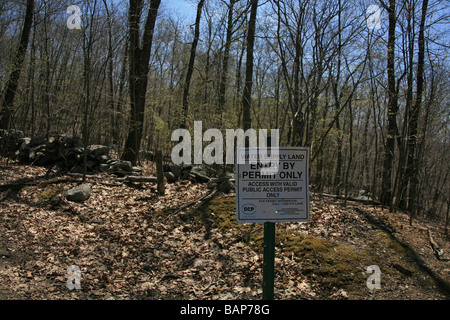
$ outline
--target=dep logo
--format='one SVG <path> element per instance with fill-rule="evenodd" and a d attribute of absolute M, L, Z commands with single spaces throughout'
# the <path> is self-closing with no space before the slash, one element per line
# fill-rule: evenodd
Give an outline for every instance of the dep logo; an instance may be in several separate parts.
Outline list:
<path fill-rule="evenodd" d="M 250 215 L 254 214 L 256 210 L 256 206 L 254 204 L 248 203 L 243 205 L 242 204 L 241 208 L 244 214 Z"/>

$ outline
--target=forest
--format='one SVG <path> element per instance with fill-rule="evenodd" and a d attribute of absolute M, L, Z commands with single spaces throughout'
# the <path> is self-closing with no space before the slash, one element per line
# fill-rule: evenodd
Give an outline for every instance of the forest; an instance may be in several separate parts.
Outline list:
<path fill-rule="evenodd" d="M 316 194 L 332 195 L 338 201 L 365 196 L 368 204 L 379 205 L 392 216 L 404 214 L 410 227 L 417 218 L 439 225 L 446 234 L 449 222 L 450 196 L 450 153 L 450 4 L 442 0 L 132 0 L 50 1 L 46 0 L 9 0 L 0 2 L 0 140 L 4 190 L 12 180 L 7 177 L 9 161 L 14 161 L 14 153 L 6 147 L 7 134 L 20 131 L 24 138 L 50 140 L 54 137 L 78 137 L 85 151 L 91 145 L 106 146 L 119 160 L 131 162 L 134 172 L 145 162 L 153 165 L 155 152 L 160 152 L 165 165 L 171 165 L 171 151 L 178 142 L 170 137 L 176 129 L 188 129 L 194 138 L 194 122 L 201 121 L 203 131 L 214 127 L 225 135 L 226 129 L 279 129 L 279 146 L 306 147 L 310 149 L 310 190 Z M 233 172 L 233 165 L 210 165 L 212 172 Z M 85 152 L 83 179 L 86 179 L 87 156 Z M 144 157 L 147 153 L 152 155 L 149 163 Z"/>

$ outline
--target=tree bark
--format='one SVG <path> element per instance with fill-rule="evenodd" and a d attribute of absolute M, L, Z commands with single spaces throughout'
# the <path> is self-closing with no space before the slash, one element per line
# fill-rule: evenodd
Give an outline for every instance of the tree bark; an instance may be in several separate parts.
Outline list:
<path fill-rule="evenodd" d="M 161 196 L 165 194 L 165 184 L 164 179 L 163 164 L 162 153 L 160 149 L 157 149 L 155 153 L 155 157 L 157 176 L 157 190 L 159 194 Z"/>
<path fill-rule="evenodd" d="M 410 124 L 408 128 L 408 152 L 407 177 L 409 177 L 410 183 L 409 195 L 408 210 L 410 213 L 410 220 L 411 224 L 417 208 L 418 167 L 418 158 L 416 154 L 416 148 L 418 129 L 418 119 L 421 108 L 424 79 L 424 67 L 425 45 L 424 33 L 426 16 L 428 3 L 428 0 L 424 0 L 422 6 L 422 14 L 418 38 L 418 53 L 417 76 L 417 89 L 415 101 L 411 114 L 410 120 Z"/>
<path fill-rule="evenodd" d="M 89 33 L 87 36 L 86 31 L 88 30 L 83 30 L 83 50 L 84 70 L 83 74 L 84 86 L 84 104 L 83 127 L 83 176 L 82 180 L 85 181 L 87 173 L 87 147 L 89 143 L 89 129 L 90 127 L 88 121 L 89 109 L 91 105 L 91 58 L 92 50 L 94 39 L 93 31 L 94 17 L 96 12 L 97 0 L 95 0 L 92 6 L 90 19 L 89 24 Z"/>
<path fill-rule="evenodd" d="M 183 91 L 183 102 L 182 100 L 183 108 L 183 116 L 182 120 L 180 124 L 180 128 L 185 128 L 188 116 L 189 104 L 189 93 L 192 76 L 193 72 L 197 46 L 199 38 L 199 33 L 201 16 L 204 0 L 200 0 L 197 6 L 196 20 L 195 23 L 194 38 L 191 47 L 190 57 L 185 81 Z"/>
<path fill-rule="evenodd" d="M 256 21 L 256 16 L 258 4 L 258 0 L 251 0 L 251 8 L 249 24 L 247 38 L 247 54 L 246 61 L 245 84 L 243 94 L 243 127 L 244 131 L 251 128 L 251 93 L 253 81 L 252 79 L 253 71 L 253 55 L 255 35 Z"/>
<path fill-rule="evenodd" d="M 7 129 L 11 126 L 11 121 L 13 104 L 25 56 L 31 30 L 33 20 L 34 0 L 27 0 L 26 13 L 18 48 L 16 55 L 13 61 L 13 68 L 6 83 L 3 94 L 2 103 L 3 110 L 2 111 L 2 117 L 0 121 L 0 129 Z"/>
<path fill-rule="evenodd" d="M 341 72 L 342 39 L 341 38 L 341 17 L 340 2 L 339 0 L 338 23 L 338 30 L 337 59 L 337 69 L 334 83 L 333 84 L 333 90 L 336 113 L 337 146 L 336 169 L 334 180 L 334 187 L 335 193 L 339 195 L 341 192 L 342 184 L 343 150 L 343 130 L 340 125 L 339 112 L 341 106 L 342 88 L 340 93 L 338 92 L 338 88 L 340 80 Z"/>
<path fill-rule="evenodd" d="M 395 69 L 395 44 L 396 38 L 395 34 L 396 22 L 396 15 L 395 0 L 389 0 L 389 7 L 387 7 L 389 24 L 387 52 L 388 93 L 389 100 L 388 105 L 388 129 L 385 148 L 385 152 L 383 165 L 382 184 L 382 190 L 380 199 L 382 204 L 385 205 L 391 206 L 392 198 L 392 173 L 395 145 L 395 140 L 397 132 L 397 123 L 396 118 L 398 110 L 398 97 L 396 88 Z"/>
<path fill-rule="evenodd" d="M 114 81 L 113 77 L 114 75 L 113 71 L 114 67 L 113 54 L 113 37 L 112 32 L 113 34 L 112 19 L 111 14 L 107 4 L 106 0 L 103 0 L 104 7 L 106 11 L 107 16 L 108 40 L 108 59 L 107 57 L 108 65 L 108 87 L 109 91 L 108 96 L 108 100 L 107 105 L 108 103 L 109 109 L 111 122 L 111 131 L 108 136 L 109 144 L 115 144 L 115 138 L 116 134 L 115 133 L 117 129 L 115 128 L 116 118 L 116 113 L 114 99 Z"/>
<path fill-rule="evenodd" d="M 147 90 L 149 66 L 149 62 L 153 36 L 158 10 L 161 0 L 151 0 L 147 18 L 142 37 L 142 47 L 140 44 L 140 21 L 143 4 L 143 0 L 130 0 L 129 17 L 129 35 L 130 39 L 129 46 L 129 83 L 130 105 L 130 119 L 129 130 L 122 159 L 130 161 L 136 166 L 138 154 L 142 137 L 144 118 L 146 94 Z"/>
<path fill-rule="evenodd" d="M 408 18 L 406 36 L 408 40 L 408 59 L 404 58 L 405 62 L 408 61 L 407 89 L 406 96 L 404 126 L 403 124 L 402 137 L 398 138 L 399 151 L 398 172 L 396 182 L 398 185 L 396 192 L 396 207 L 402 209 L 406 209 L 407 200 L 408 178 L 406 173 L 407 159 L 407 152 L 408 130 L 411 106 L 413 99 L 413 77 L 414 63 L 413 59 L 414 55 L 414 42 L 415 36 L 413 23 L 413 19 L 415 6 L 412 5 L 407 7 Z"/>
<path fill-rule="evenodd" d="M 236 2 L 236 0 L 231 0 L 228 9 L 228 15 L 226 35 L 226 39 L 224 47 L 221 76 L 219 86 L 218 111 L 220 115 L 220 119 L 222 120 L 222 115 L 224 110 L 227 79 L 228 73 L 228 68 L 230 52 L 233 30 L 233 15 L 234 5 Z"/>

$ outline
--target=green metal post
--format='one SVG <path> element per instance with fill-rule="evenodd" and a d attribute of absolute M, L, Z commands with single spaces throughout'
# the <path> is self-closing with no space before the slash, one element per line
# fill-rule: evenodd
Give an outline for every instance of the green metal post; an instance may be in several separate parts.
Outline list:
<path fill-rule="evenodd" d="M 275 248 L 275 223 L 271 222 L 264 222 L 264 249 L 263 272 L 263 300 L 274 300 L 274 270 Z"/>
<path fill-rule="evenodd" d="M 263 300 L 274 300 L 274 270 L 275 248 L 275 222 L 264 222 L 264 243 L 263 278 Z M 269 135 L 267 138 L 267 147 L 271 147 L 271 138 Z"/>

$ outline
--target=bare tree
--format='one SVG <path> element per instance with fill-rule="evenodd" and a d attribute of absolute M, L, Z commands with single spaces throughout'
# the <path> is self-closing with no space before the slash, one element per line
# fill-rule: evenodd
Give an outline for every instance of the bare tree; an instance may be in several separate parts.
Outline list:
<path fill-rule="evenodd" d="M 395 56 L 396 26 L 397 22 L 396 7 L 396 0 L 389 0 L 389 6 L 382 2 L 383 7 L 387 10 L 389 25 L 387 51 L 387 63 L 388 85 L 388 130 L 386 140 L 383 168 L 381 202 L 385 205 L 392 206 L 392 196 L 393 192 L 392 187 L 392 172 L 395 149 L 395 142 L 398 129 L 397 124 L 398 100 L 398 96 L 395 73 Z"/>
<path fill-rule="evenodd" d="M 204 0 L 199 0 L 197 7 L 197 10 L 195 23 L 194 38 L 191 47 L 189 62 L 184 85 L 183 92 L 183 102 L 182 100 L 183 108 L 183 116 L 180 125 L 181 128 L 185 128 L 186 121 L 187 121 L 189 105 L 189 93 L 192 77 L 193 72 L 197 46 L 199 40 L 200 26 L 200 22 Z"/>
<path fill-rule="evenodd" d="M 96 15 L 97 5 L 97 0 L 93 0 L 92 7 L 89 5 L 90 12 L 89 27 L 83 30 L 83 54 L 84 70 L 83 74 L 84 86 L 84 96 L 83 133 L 83 143 L 84 147 L 83 156 L 83 181 L 85 180 L 87 172 L 87 148 L 89 141 L 89 124 L 88 119 L 89 111 L 91 104 L 91 75 L 92 71 L 91 62 L 92 49 L 94 41 L 94 16 Z"/>
<path fill-rule="evenodd" d="M 408 161 L 406 175 L 410 181 L 408 209 L 410 213 L 410 224 L 416 211 L 417 203 L 418 171 L 419 171 L 418 164 L 418 158 L 416 152 L 416 146 L 418 130 L 418 121 L 422 103 L 422 96 L 424 88 L 424 70 L 425 48 L 425 38 L 424 34 L 426 15 L 427 14 L 428 0 L 424 0 L 422 4 L 422 13 L 418 38 L 418 51 L 417 78 L 417 88 L 415 101 L 411 112 L 410 121 L 408 129 Z"/>
<path fill-rule="evenodd" d="M 161 0 L 151 0 L 147 18 L 141 40 L 140 23 L 143 6 L 143 0 L 130 0 L 129 15 L 129 81 L 130 107 L 130 119 L 129 130 L 122 159 L 130 161 L 134 164 L 136 164 L 142 136 L 145 106 L 148 78 L 150 54 L 152 45 L 153 36 L 158 10 Z"/>
<path fill-rule="evenodd" d="M 27 48 L 33 20 L 34 0 L 27 0 L 25 16 L 23 27 L 17 51 L 12 66 L 12 70 L 6 83 L 2 96 L 2 117 L 0 121 L 0 128 L 5 129 L 9 129 L 13 108 L 13 104 L 17 89 Z"/>
<path fill-rule="evenodd" d="M 243 129 L 246 130 L 251 127 L 251 93 L 253 81 L 253 54 L 255 38 L 256 22 L 256 17 L 258 4 L 258 0 L 251 0 L 251 7 L 247 38 L 247 53 L 246 62 L 245 81 L 242 104 L 243 106 Z"/>

